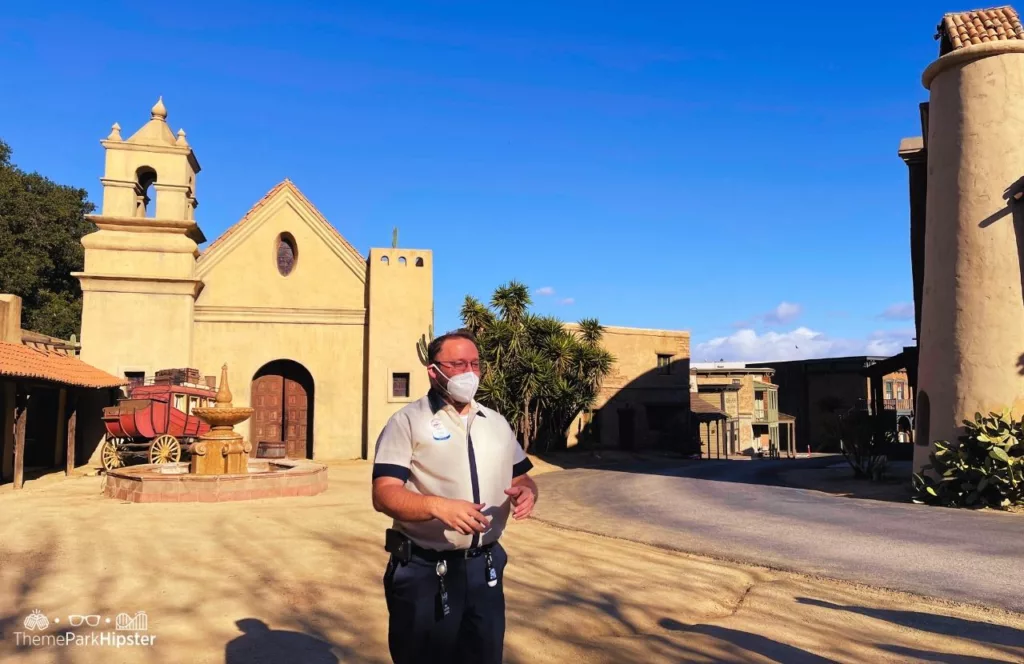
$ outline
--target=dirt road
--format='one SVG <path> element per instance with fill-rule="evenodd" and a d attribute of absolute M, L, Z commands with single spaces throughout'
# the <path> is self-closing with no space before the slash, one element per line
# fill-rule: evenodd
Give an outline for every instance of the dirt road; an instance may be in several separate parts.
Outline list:
<path fill-rule="evenodd" d="M 369 463 L 355 462 L 330 466 L 331 489 L 322 496 L 221 504 L 123 504 L 100 496 L 101 478 L 72 479 L 0 495 L 0 662 L 93 663 L 387 662 L 386 617 L 380 581 L 385 559 L 381 538 L 388 521 L 369 508 Z M 1024 659 L 1024 616 L 956 607 L 916 598 L 681 555 L 630 542 L 569 532 L 534 522 L 511 525 L 504 542 L 512 558 L 507 573 L 508 624 L 505 659 L 510 662 L 854 662 L 974 661 L 1018 662 Z M 153 644 L 115 647 L 85 643 L 63 646 L 17 646 L 27 618 L 37 608 L 51 625 L 32 634 L 64 632 L 70 615 L 100 615 L 101 625 L 70 628 L 81 637 L 106 630 L 105 619 L 144 611 Z"/>

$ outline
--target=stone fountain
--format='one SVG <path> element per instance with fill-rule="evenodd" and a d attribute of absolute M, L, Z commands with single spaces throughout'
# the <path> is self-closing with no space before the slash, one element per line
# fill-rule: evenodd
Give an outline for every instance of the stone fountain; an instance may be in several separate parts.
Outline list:
<path fill-rule="evenodd" d="M 192 412 L 212 428 L 192 445 L 190 462 L 184 462 L 128 466 L 108 471 L 105 477 L 104 493 L 107 497 L 135 502 L 221 502 L 280 497 L 317 495 L 327 489 L 327 466 L 307 460 L 249 458 L 253 446 L 234 430 L 234 426 L 247 420 L 254 412 L 254 408 L 234 406 L 225 364 L 223 368 L 214 406 L 194 408 Z"/>
<path fill-rule="evenodd" d="M 211 430 L 199 438 L 199 442 L 193 445 L 190 467 L 190 472 L 195 475 L 222 475 L 247 473 L 249 457 L 252 448 L 251 444 L 233 430 L 234 426 L 248 419 L 255 410 L 250 407 L 234 407 L 228 383 L 226 363 L 222 368 L 221 378 L 214 407 L 199 407 L 192 410 L 194 414 L 211 426 Z"/>

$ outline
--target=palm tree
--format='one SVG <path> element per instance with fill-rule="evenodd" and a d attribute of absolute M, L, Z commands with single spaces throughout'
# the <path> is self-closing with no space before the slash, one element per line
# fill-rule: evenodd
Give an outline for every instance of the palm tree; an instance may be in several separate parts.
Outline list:
<path fill-rule="evenodd" d="M 527 286 L 514 281 L 496 288 L 488 308 L 472 297 L 467 297 L 461 310 L 463 325 L 477 335 L 484 367 L 478 398 L 483 403 L 501 412 L 509 421 L 525 450 L 538 441 L 547 449 L 556 444 L 564 444 L 567 428 L 582 410 L 592 407 L 599 393 L 601 384 L 610 371 L 614 360 L 613 356 L 600 346 L 603 329 L 595 318 L 580 321 L 578 333 L 572 333 L 555 317 L 534 315 L 527 310 L 531 302 Z"/>

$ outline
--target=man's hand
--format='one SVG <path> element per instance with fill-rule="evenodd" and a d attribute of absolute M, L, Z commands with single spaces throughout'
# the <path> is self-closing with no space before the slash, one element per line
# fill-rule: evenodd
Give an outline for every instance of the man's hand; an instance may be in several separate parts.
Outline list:
<path fill-rule="evenodd" d="M 430 511 L 433 517 L 443 522 L 450 528 L 456 530 L 465 536 L 475 532 L 483 533 L 490 527 L 490 519 L 479 511 L 484 508 L 484 504 L 476 504 L 462 500 L 430 497 Z"/>
<path fill-rule="evenodd" d="M 519 520 L 529 517 L 533 511 L 536 495 L 534 489 L 529 484 L 523 483 L 511 487 L 504 491 L 506 495 L 510 496 L 515 509 L 512 514 L 514 519 Z"/>

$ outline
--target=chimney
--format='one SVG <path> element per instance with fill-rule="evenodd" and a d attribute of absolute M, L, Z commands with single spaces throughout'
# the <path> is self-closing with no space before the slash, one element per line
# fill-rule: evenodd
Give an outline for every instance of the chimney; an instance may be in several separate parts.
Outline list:
<path fill-rule="evenodd" d="M 0 294 L 0 342 L 4 342 L 21 344 L 22 340 L 21 327 L 22 301 L 20 297 L 12 294 Z"/>

